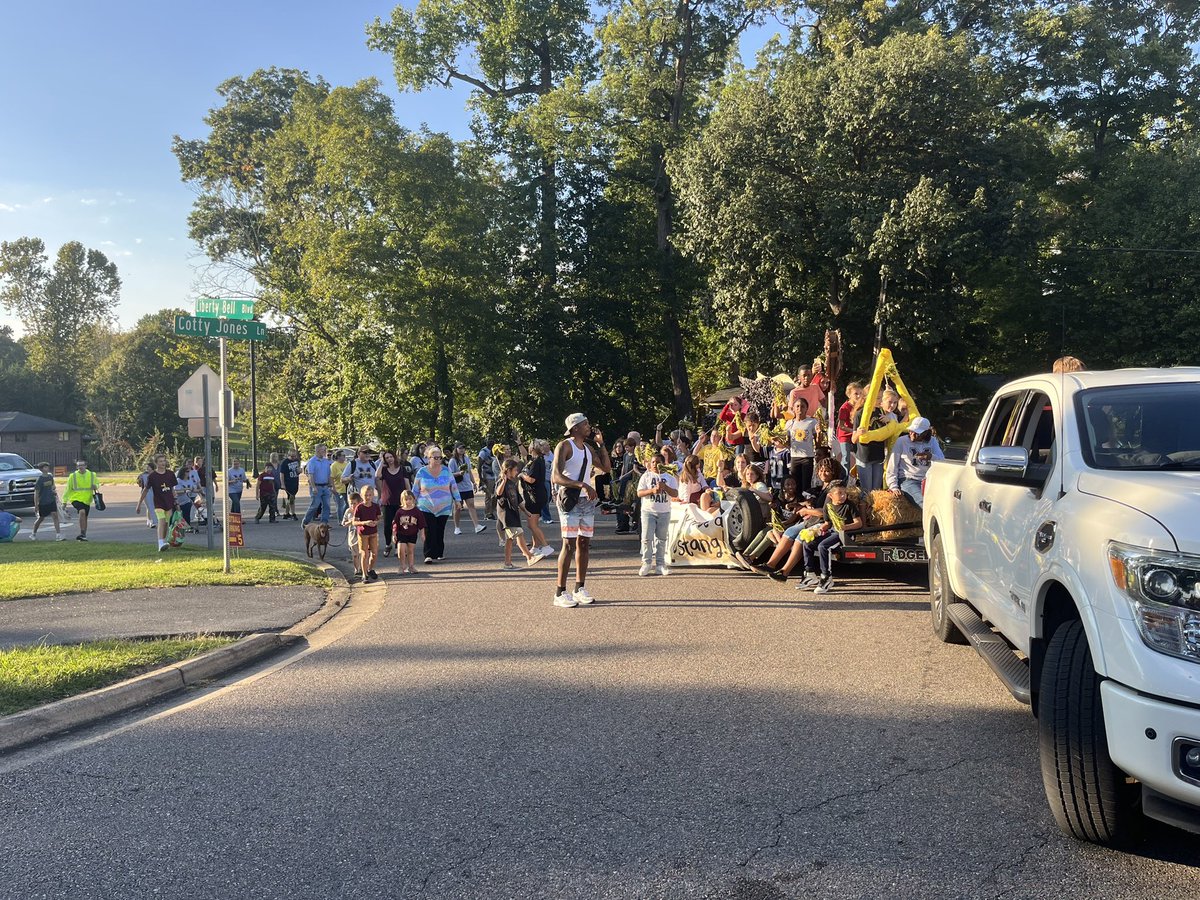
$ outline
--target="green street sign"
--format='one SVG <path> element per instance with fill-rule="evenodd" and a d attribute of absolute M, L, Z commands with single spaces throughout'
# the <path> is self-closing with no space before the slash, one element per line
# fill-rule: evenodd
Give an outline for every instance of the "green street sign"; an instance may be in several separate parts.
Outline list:
<path fill-rule="evenodd" d="M 264 323 L 253 321 L 237 321 L 219 318 L 206 318 L 176 315 L 174 325 L 174 331 L 176 335 L 210 338 L 224 338 L 234 340 L 246 340 L 259 341 L 266 339 L 267 331 Z"/>
<path fill-rule="evenodd" d="M 255 302 L 253 300 L 212 298 L 198 298 L 195 302 L 195 313 L 196 317 L 247 320 L 253 319 Z"/>

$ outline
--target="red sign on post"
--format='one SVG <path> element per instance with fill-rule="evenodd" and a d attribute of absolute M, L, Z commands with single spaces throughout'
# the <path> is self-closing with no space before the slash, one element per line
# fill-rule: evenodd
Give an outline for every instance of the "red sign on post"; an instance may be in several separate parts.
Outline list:
<path fill-rule="evenodd" d="M 228 513 L 228 546 L 232 548 L 240 548 L 244 547 L 243 525 L 242 515 L 239 513 Z"/>

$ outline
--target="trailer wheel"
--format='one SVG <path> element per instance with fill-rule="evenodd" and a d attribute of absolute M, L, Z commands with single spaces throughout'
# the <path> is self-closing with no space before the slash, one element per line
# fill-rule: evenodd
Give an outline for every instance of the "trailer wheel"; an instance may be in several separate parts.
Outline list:
<path fill-rule="evenodd" d="M 931 620 L 934 633 L 942 642 L 954 644 L 966 644 L 967 640 L 948 615 L 948 606 L 952 603 L 962 601 L 954 593 L 950 583 L 941 533 L 934 536 L 930 549 L 929 566 Z"/>
<path fill-rule="evenodd" d="M 765 526 L 765 519 L 760 501 L 751 491 L 739 490 L 733 503 L 727 514 L 727 539 L 730 547 L 739 552 L 745 551 Z"/>
<path fill-rule="evenodd" d="M 1113 763 L 1109 755 L 1100 692 L 1101 679 L 1095 671 L 1083 624 L 1075 619 L 1060 626 L 1049 641 L 1041 674 L 1038 738 L 1042 775 L 1047 799 L 1060 830 L 1078 839 L 1108 846 L 1121 845 L 1141 818 L 1138 804 L 1140 789 L 1126 782 L 1125 774 Z"/>

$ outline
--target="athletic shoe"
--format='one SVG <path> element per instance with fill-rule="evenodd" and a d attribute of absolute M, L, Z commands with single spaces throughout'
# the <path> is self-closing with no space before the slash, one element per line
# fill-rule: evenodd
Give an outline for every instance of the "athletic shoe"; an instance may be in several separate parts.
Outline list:
<path fill-rule="evenodd" d="M 428 556 L 424 558 L 424 564 L 428 565 L 433 563 L 433 558 Z"/>
<path fill-rule="evenodd" d="M 519 567 L 512 563 L 506 563 L 499 567 L 503 570 L 515 570 Z"/>
<path fill-rule="evenodd" d="M 461 528 L 456 526 L 454 529 L 454 535 L 458 536 L 462 534 Z"/>
<path fill-rule="evenodd" d="M 66 539 L 64 535 L 60 534 L 58 534 L 55 538 L 55 542 L 61 541 L 65 541 Z"/>
<path fill-rule="evenodd" d="M 478 524 L 480 525 L 475 526 L 474 533 L 479 534 L 486 530 L 486 526 L 482 524 Z"/>
<path fill-rule="evenodd" d="M 831 576 L 823 576 L 818 585 L 814 590 L 814 594 L 826 594 L 832 591 L 833 585 L 833 580 Z"/>
<path fill-rule="evenodd" d="M 531 567 L 542 561 L 545 557 L 541 554 L 537 553 L 531 553 L 527 560 L 527 567 Z"/>
<path fill-rule="evenodd" d="M 613 532 L 617 535 L 624 535 L 632 533 L 629 529 L 618 529 Z"/>
<path fill-rule="evenodd" d="M 658 575 L 663 576 L 667 576 L 671 574 L 671 570 L 665 565 L 657 566 Z"/>
<path fill-rule="evenodd" d="M 594 602 L 595 598 L 587 591 L 585 587 L 581 587 L 573 592 L 573 597 L 577 605 L 588 605 Z"/>
<path fill-rule="evenodd" d="M 390 557 L 392 553 L 392 546 L 388 545 L 385 545 L 384 553 L 384 557 Z"/>
<path fill-rule="evenodd" d="M 579 605 L 572 593 L 564 592 L 555 596 L 553 600 L 553 605 L 564 608 L 573 608 Z"/>
<path fill-rule="evenodd" d="M 772 571 L 767 574 L 771 579 L 784 584 L 788 579 L 788 575 L 781 571 Z"/>
<path fill-rule="evenodd" d="M 379 577 L 376 570 L 372 569 L 367 571 L 369 575 L 372 579 L 376 579 Z"/>
<path fill-rule="evenodd" d="M 167 542 L 159 542 L 158 548 L 158 552 L 162 552 L 168 548 Z"/>
<path fill-rule="evenodd" d="M 156 527 L 156 523 L 154 522 L 147 522 L 147 527 L 150 528 L 154 528 Z"/>
<path fill-rule="evenodd" d="M 642 564 L 637 575 L 643 577 L 651 575 L 654 571 L 652 566 L 648 564 Z"/>
<path fill-rule="evenodd" d="M 36 536 L 33 532 L 29 533 L 28 538 L 31 541 L 36 541 Z"/>
<path fill-rule="evenodd" d="M 555 548 L 547 545 L 540 548 L 535 549 L 535 552 L 547 557 L 554 556 L 557 552 Z"/>
<path fill-rule="evenodd" d="M 797 587 L 797 589 L 802 589 L 811 588 L 817 586 L 821 580 L 817 573 L 811 572 L 806 572 L 805 576 Z"/>
<path fill-rule="evenodd" d="M 76 537 L 76 540 L 85 542 L 89 539 L 86 536 L 81 534 Z"/>

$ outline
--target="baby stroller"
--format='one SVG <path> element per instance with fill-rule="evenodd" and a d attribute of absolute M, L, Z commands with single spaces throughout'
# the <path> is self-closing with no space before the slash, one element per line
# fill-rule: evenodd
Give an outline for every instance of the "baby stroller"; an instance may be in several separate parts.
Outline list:
<path fill-rule="evenodd" d="M 201 529 L 206 528 L 208 524 L 209 512 L 203 493 L 198 493 L 193 502 L 191 521 L 191 531 L 198 534 Z M 213 514 L 212 523 L 214 528 L 222 528 L 221 522 L 214 509 Z"/>

